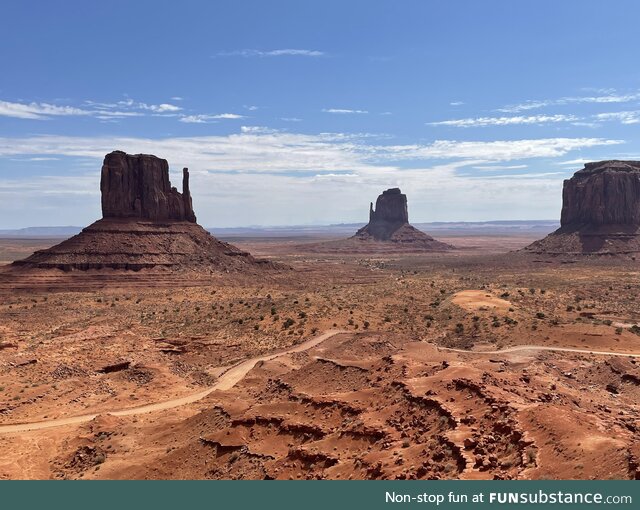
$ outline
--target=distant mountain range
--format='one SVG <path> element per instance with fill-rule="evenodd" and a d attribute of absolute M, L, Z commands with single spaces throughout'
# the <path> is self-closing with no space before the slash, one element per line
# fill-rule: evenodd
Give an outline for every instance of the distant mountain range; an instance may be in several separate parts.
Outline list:
<path fill-rule="evenodd" d="M 72 236 L 78 233 L 82 230 L 82 227 L 70 226 L 42 226 L 38 227 L 29 227 L 18 229 L 8 229 L 0 230 L 0 237 L 67 237 Z"/>
<path fill-rule="evenodd" d="M 548 233 L 558 228 L 560 223 L 556 220 L 519 220 L 515 221 L 497 220 L 478 222 L 442 222 L 412 223 L 415 227 L 426 232 L 445 233 L 449 235 L 462 234 L 485 234 L 490 235 L 528 233 Z M 366 223 L 344 223 L 343 224 L 317 225 L 233 227 L 229 228 L 207 228 L 208 231 L 221 238 L 254 237 L 281 237 L 326 235 L 344 236 L 353 234 Z M 46 238 L 69 237 L 79 233 L 83 227 L 71 226 L 39 226 L 17 229 L 8 229 L 0 230 L 0 237 L 9 238 Z"/>

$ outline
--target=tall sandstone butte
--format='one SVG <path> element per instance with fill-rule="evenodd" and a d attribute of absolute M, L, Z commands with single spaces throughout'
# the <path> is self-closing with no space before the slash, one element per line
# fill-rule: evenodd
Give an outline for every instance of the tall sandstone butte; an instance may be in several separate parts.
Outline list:
<path fill-rule="evenodd" d="M 528 246 L 525 251 L 539 254 L 562 255 L 590 254 L 597 255 L 627 255 L 635 257 L 640 251 L 640 161 L 629 161 L 611 160 L 584 164 L 584 169 L 577 171 L 571 178 L 564 181 L 562 197 L 561 227 L 547 237 Z"/>
<path fill-rule="evenodd" d="M 249 271 L 257 267 L 276 267 L 271 263 L 255 259 L 249 254 L 232 245 L 219 241 L 196 223 L 189 187 L 189 174 L 187 168 L 183 170 L 183 193 L 170 186 L 168 161 L 152 155 L 130 155 L 120 151 L 115 151 L 106 155 L 103 163 L 100 183 L 103 218 L 84 228 L 82 232 L 46 250 L 38 251 L 26 259 L 14 262 L 13 266 L 30 269 L 95 270 L 110 269 L 136 270 L 153 268 L 203 270 L 210 272 Z"/>
<path fill-rule="evenodd" d="M 353 239 L 364 241 L 391 243 L 411 249 L 430 251 L 442 251 L 452 249 L 452 246 L 434 239 L 430 236 L 409 224 L 408 215 L 407 196 L 398 188 L 390 188 L 377 197 L 375 208 L 370 203 L 369 222 L 365 227 L 358 230 Z"/>
<path fill-rule="evenodd" d="M 183 192 L 179 192 L 170 184 L 168 161 L 155 156 L 146 154 L 130 155 L 120 151 L 115 151 L 106 155 L 102 166 L 100 186 L 103 218 L 137 218 L 155 221 L 183 221 L 196 222 L 189 189 L 189 175 L 187 167 L 183 169 Z"/>

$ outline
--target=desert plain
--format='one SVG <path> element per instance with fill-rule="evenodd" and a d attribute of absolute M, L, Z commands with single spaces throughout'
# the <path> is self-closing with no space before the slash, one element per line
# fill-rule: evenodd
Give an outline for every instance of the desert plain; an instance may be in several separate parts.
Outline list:
<path fill-rule="evenodd" d="M 640 283 L 636 260 L 604 257 L 563 260 L 518 251 L 543 236 L 539 232 L 455 230 L 438 233 L 438 239 L 457 248 L 447 253 L 354 253 L 317 249 L 333 239 L 330 234 L 217 236 L 273 264 L 268 270 L 201 273 L 155 269 L 63 271 L 57 269 L 0 274 L 0 478 L 75 479 L 131 478 L 280 479 L 640 479 Z M 0 258 L 4 264 L 60 242 L 61 238 L 1 238 Z"/>

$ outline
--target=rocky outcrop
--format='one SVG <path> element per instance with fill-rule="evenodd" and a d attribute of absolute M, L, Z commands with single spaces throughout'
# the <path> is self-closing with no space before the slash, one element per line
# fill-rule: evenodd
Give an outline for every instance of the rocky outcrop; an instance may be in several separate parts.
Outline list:
<path fill-rule="evenodd" d="M 155 156 L 143 154 L 130 155 L 120 151 L 115 151 L 106 155 L 102 166 L 100 187 L 102 195 L 102 208 L 103 218 L 136 218 L 157 221 L 183 221 L 196 222 L 189 189 L 189 175 L 187 167 L 183 169 L 183 189 L 182 194 L 170 185 L 168 161 Z"/>
<path fill-rule="evenodd" d="M 118 150 L 105 156 L 101 177 L 101 184 L 103 218 L 83 229 L 81 233 L 45 250 L 38 251 L 26 259 L 13 262 L 14 267 L 31 269 L 90 270 L 127 270 L 158 269 L 215 272 L 246 271 L 264 267 L 275 268 L 276 264 L 255 259 L 248 253 L 217 239 L 196 223 L 189 187 L 188 169 L 183 170 L 183 193 L 170 186 L 167 161 L 151 155 L 129 155 Z"/>
<path fill-rule="evenodd" d="M 358 231 L 352 239 L 367 241 L 387 243 L 393 243 L 422 251 L 444 251 L 454 248 L 450 245 L 437 241 L 430 236 L 410 225 L 408 221 L 408 215 L 407 196 L 398 188 L 390 188 L 377 197 L 375 208 L 370 203 L 369 223 Z"/>
<path fill-rule="evenodd" d="M 616 161 L 591 162 L 586 164 L 584 169 L 577 172 L 569 179 L 564 182 L 563 193 L 563 203 L 561 215 L 561 226 L 588 226 L 592 227 L 606 225 L 640 225 L 640 161 Z"/>
<path fill-rule="evenodd" d="M 522 251 L 531 253 L 550 255 L 609 255 L 635 257 L 640 253 L 640 162 L 613 160 L 587 163 L 583 169 L 576 172 L 571 178 L 564 181 L 560 228 L 545 238 L 530 245 Z"/>
<path fill-rule="evenodd" d="M 405 194 L 402 194 L 400 188 L 392 188 L 385 191 L 377 197 L 375 211 L 372 203 L 370 204 L 369 221 L 368 225 L 358 231 L 357 235 L 366 233 L 378 240 L 389 240 L 395 231 L 399 229 L 403 224 L 408 224 L 408 217 L 407 198 Z"/>

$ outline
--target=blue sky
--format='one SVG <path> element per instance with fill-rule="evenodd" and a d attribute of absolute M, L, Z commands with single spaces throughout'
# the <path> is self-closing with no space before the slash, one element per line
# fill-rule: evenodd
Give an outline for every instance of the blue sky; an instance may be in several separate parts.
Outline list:
<path fill-rule="evenodd" d="M 100 217 L 99 172 L 103 155 L 115 149 L 156 154 L 169 160 L 175 184 L 182 166 L 191 168 L 195 211 L 204 226 L 315 224 L 367 221 L 368 205 L 383 189 L 399 185 L 408 195 L 411 221 L 472 221 L 498 219 L 558 219 L 563 181 L 588 160 L 640 157 L 640 75 L 637 32 L 638 2 L 550 2 L 375 1 L 91 2 L 26 1 L 3 4 L 0 46 L 0 229 L 40 225 L 84 225 Z"/>

